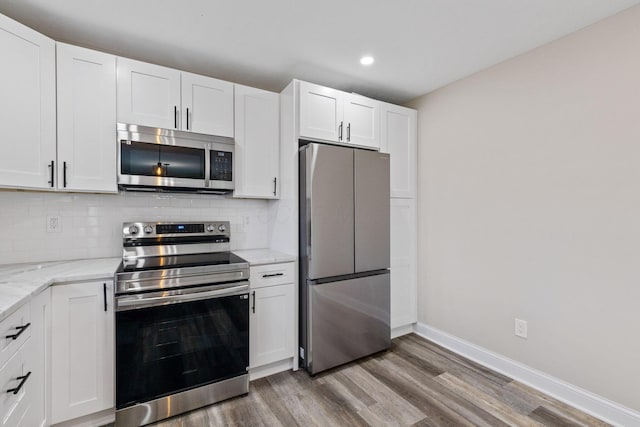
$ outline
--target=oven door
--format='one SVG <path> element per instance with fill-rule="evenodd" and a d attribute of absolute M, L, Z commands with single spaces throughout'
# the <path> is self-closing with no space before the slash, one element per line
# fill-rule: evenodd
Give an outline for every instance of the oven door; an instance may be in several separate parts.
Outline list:
<path fill-rule="evenodd" d="M 116 297 L 116 408 L 120 409 L 219 381 L 245 374 L 249 363 L 249 312 L 248 281 L 229 283 L 226 287 L 217 286 L 186 289 L 183 294 L 179 291 L 165 292 L 166 298 L 162 296 L 163 292 Z"/>

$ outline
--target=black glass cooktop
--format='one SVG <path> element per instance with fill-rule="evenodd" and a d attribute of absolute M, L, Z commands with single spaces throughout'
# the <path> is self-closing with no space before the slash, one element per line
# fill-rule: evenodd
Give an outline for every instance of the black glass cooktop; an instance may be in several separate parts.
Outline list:
<path fill-rule="evenodd" d="M 128 261 L 123 261 L 121 268 L 121 272 L 129 272 L 164 269 L 199 266 L 224 265 L 244 263 L 248 262 L 231 252 L 215 252 L 213 253 L 193 254 L 185 255 L 165 256 L 151 257 Z"/>

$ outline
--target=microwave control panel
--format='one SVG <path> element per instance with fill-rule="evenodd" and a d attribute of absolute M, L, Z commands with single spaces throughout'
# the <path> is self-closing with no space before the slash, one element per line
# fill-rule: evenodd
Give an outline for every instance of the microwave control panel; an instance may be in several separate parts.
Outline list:
<path fill-rule="evenodd" d="M 233 161 L 232 156 L 232 152 L 216 150 L 210 150 L 210 157 L 210 179 L 214 181 L 233 181 L 232 168 Z"/>

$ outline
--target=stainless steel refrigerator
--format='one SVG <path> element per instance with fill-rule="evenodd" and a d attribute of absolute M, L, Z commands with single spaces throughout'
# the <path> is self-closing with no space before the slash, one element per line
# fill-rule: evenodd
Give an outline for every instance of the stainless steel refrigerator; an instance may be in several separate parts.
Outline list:
<path fill-rule="evenodd" d="M 300 363 L 309 373 L 314 374 L 388 348 L 390 344 L 390 209 L 389 156 L 379 152 L 313 143 L 301 147 L 299 152 L 300 266 Z"/>

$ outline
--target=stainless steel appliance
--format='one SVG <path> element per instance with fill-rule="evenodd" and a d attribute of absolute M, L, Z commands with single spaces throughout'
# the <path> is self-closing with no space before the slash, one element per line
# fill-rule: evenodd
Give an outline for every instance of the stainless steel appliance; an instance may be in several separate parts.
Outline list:
<path fill-rule="evenodd" d="M 151 191 L 172 191 L 205 192 L 220 194 L 230 193 L 234 188 L 233 166 L 234 140 L 229 138 L 165 129 L 153 128 L 119 123 L 117 127 L 118 151 L 118 186 L 126 190 Z"/>
<path fill-rule="evenodd" d="M 300 359 L 304 367 L 313 374 L 388 348 L 390 344 L 390 277 L 388 268 L 390 264 L 390 212 L 389 155 L 377 152 L 313 143 L 302 146 L 299 153 L 300 263 Z"/>
<path fill-rule="evenodd" d="M 232 397 L 248 393 L 249 337 L 249 267 L 246 261 L 229 251 L 230 235 L 228 222 L 211 221 L 207 222 L 158 223 L 137 222 L 123 224 L 123 260 L 116 276 L 115 306 L 116 330 L 116 424 L 126 426 L 144 425 Z"/>

